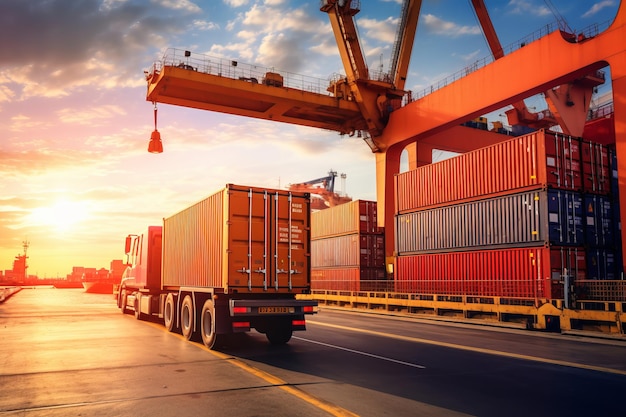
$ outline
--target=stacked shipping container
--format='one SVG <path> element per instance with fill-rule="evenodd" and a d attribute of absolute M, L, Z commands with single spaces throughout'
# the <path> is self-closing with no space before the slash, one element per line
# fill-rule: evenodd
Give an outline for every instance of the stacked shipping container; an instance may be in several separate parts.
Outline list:
<path fill-rule="evenodd" d="M 398 257 L 396 291 L 553 299 L 563 297 L 563 278 L 566 274 L 576 279 L 595 278 L 613 279 L 615 273 L 614 256 L 609 248 L 619 234 L 614 232 L 613 210 L 609 195 L 611 180 L 608 150 L 603 146 L 553 132 L 539 131 L 401 174 L 396 177 L 396 249 Z"/>
<path fill-rule="evenodd" d="M 372 201 L 357 200 L 313 213 L 311 213 L 311 239 L 312 289 L 346 290 L 351 291 L 374 290 L 375 281 L 381 281 L 385 279 L 385 261 L 383 229 L 377 226 L 377 204 Z"/>

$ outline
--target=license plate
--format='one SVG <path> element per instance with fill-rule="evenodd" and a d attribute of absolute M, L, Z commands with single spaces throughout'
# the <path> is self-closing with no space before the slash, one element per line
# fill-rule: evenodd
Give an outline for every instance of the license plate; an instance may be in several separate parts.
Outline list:
<path fill-rule="evenodd" d="M 261 314 L 288 314 L 296 312 L 294 307 L 259 307 L 257 311 Z"/>

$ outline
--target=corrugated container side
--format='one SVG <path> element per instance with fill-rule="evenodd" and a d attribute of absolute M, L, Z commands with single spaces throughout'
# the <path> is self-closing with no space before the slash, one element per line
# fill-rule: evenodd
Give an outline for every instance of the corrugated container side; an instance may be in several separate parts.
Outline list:
<path fill-rule="evenodd" d="M 583 187 L 583 169 L 581 165 L 581 143 L 579 138 L 575 138 L 567 135 L 546 132 L 544 137 L 545 143 L 545 163 L 547 167 L 546 185 L 556 188 L 570 190 L 581 191 Z"/>
<path fill-rule="evenodd" d="M 314 240 L 311 243 L 311 260 L 312 268 L 323 267 L 345 267 L 349 266 L 358 267 L 384 267 L 385 263 L 384 248 L 384 235 L 354 234 L 338 236 Z"/>
<path fill-rule="evenodd" d="M 577 248 L 552 248 L 538 247 L 501 250 L 461 252 L 400 256 L 397 260 L 398 271 L 395 283 L 397 292 L 482 296 L 491 296 L 525 298 L 556 299 L 563 298 L 562 276 L 566 271 L 581 280 L 586 276 L 584 270 L 580 269 L 581 259 L 584 266 L 584 250 Z"/>
<path fill-rule="evenodd" d="M 584 241 L 584 222 L 583 199 L 580 193 L 558 190 L 550 190 L 547 192 L 548 198 L 548 209 L 549 243 L 555 245 L 582 245 Z"/>
<path fill-rule="evenodd" d="M 583 241 L 582 199 L 579 193 L 557 190 L 532 191 L 408 213 L 396 215 L 396 250 L 398 254 L 487 249 L 555 244 L 556 245 L 581 245 Z"/>
<path fill-rule="evenodd" d="M 582 175 L 580 163 L 580 148 L 578 139 L 549 132 L 539 131 L 470 152 L 436 163 L 424 166 L 396 175 L 396 212 L 400 213 L 458 202 L 475 200 L 485 196 L 516 192 L 527 189 L 551 187 L 576 191 L 582 189 Z"/>
<path fill-rule="evenodd" d="M 586 252 L 587 266 L 587 279 L 594 280 L 598 279 L 607 280 L 615 280 L 620 278 L 617 273 L 616 254 L 614 250 L 609 248 L 588 248 Z"/>
<path fill-rule="evenodd" d="M 382 291 L 390 289 L 386 286 L 390 283 L 385 281 L 386 277 L 384 268 L 349 267 L 343 268 L 313 268 L 311 273 L 312 279 L 311 285 L 312 289 L 325 290 L 364 291 Z"/>
<path fill-rule="evenodd" d="M 163 277 L 165 286 L 190 286 L 222 288 L 226 291 L 235 289 L 240 292 L 298 292 L 309 287 L 310 279 L 310 229 L 310 203 L 308 194 L 277 190 L 268 190 L 229 184 L 225 189 L 164 220 L 164 248 Z"/>
<path fill-rule="evenodd" d="M 612 246 L 614 243 L 613 206 L 609 197 L 601 195 L 585 195 L 584 199 L 585 219 L 585 241 L 588 246 L 593 247 L 599 247 Z"/>
<path fill-rule="evenodd" d="M 611 167 L 609 151 L 606 145 L 586 141 L 582 141 L 582 156 L 584 179 L 583 186 L 586 193 L 608 194 L 611 190 Z"/>
<path fill-rule="evenodd" d="M 226 249 L 228 248 L 227 236 L 224 229 L 225 203 L 225 190 L 222 190 L 164 220 L 163 233 L 163 286 L 172 286 L 226 287 L 225 263 L 227 259 Z"/>
<path fill-rule="evenodd" d="M 612 198 L 616 199 L 619 193 L 619 183 L 617 163 L 617 156 L 615 148 L 611 147 L 609 150 L 610 172 L 610 191 Z"/>
<path fill-rule="evenodd" d="M 312 240 L 326 237 L 357 233 L 368 233 L 377 234 L 382 232 L 377 223 L 377 205 L 375 201 L 357 200 L 333 207 L 315 212 L 311 214 L 311 234 Z"/>
<path fill-rule="evenodd" d="M 315 289 L 327 290 L 360 291 L 360 268 L 356 267 L 349 268 L 331 268 L 323 269 L 313 268 L 311 272 L 312 281 L 311 282 L 311 287 L 314 291 Z"/>

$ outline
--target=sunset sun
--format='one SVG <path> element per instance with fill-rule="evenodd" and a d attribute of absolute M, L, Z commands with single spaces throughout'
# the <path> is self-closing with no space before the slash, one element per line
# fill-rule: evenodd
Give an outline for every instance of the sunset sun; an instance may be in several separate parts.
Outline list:
<path fill-rule="evenodd" d="M 51 227 L 60 232 L 66 232 L 88 217 L 88 211 L 85 203 L 62 200 L 50 206 L 35 208 L 31 214 L 31 220 L 34 224 L 38 225 Z"/>

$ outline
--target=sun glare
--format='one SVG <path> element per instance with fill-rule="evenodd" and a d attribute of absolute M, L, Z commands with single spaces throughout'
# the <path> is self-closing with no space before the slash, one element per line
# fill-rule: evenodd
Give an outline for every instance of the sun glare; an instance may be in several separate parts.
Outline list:
<path fill-rule="evenodd" d="M 88 214 L 86 204 L 80 202 L 64 201 L 59 201 L 51 206 L 35 208 L 31 214 L 31 221 L 37 225 L 54 227 L 58 232 L 65 232 L 70 230 L 76 225 L 87 218 Z"/>

